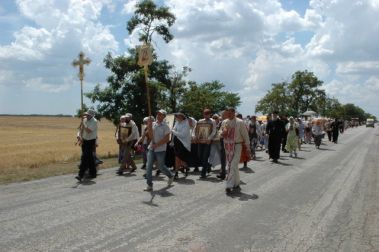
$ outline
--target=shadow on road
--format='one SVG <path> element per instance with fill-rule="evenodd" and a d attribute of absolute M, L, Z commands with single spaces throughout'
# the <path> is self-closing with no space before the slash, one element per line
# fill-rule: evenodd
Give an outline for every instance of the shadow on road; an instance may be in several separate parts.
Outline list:
<path fill-rule="evenodd" d="M 335 151 L 337 150 L 326 148 L 319 148 L 319 150 L 331 151 Z"/>
<path fill-rule="evenodd" d="M 190 185 L 196 184 L 195 183 L 195 181 L 194 180 L 183 177 L 179 178 L 174 180 L 174 181 L 179 184 Z"/>
<path fill-rule="evenodd" d="M 79 186 L 80 185 L 87 186 L 96 184 L 96 182 L 91 180 L 86 180 L 86 179 L 81 182 L 77 182 L 74 186 L 71 187 L 74 188 L 78 188 Z"/>
<path fill-rule="evenodd" d="M 246 193 L 240 192 L 242 191 L 236 191 L 238 192 L 233 192 L 229 194 L 226 195 L 232 198 L 237 198 L 241 201 L 256 200 L 260 197 L 256 194 L 251 194 L 251 195 Z"/>
<path fill-rule="evenodd" d="M 223 181 L 219 179 L 214 177 L 207 177 L 205 178 L 200 178 L 197 180 L 210 182 L 215 183 L 219 183 Z"/>
<path fill-rule="evenodd" d="M 159 205 L 153 202 L 153 198 L 154 199 L 156 195 L 158 195 L 162 197 L 169 197 L 174 196 L 174 194 L 166 190 L 172 187 L 174 186 L 167 186 L 165 187 L 160 189 L 156 191 L 151 191 L 150 193 L 151 197 L 150 201 L 143 201 L 141 202 L 150 206 L 156 207 L 160 206 Z"/>
<path fill-rule="evenodd" d="M 128 173 L 122 173 L 124 174 L 118 176 L 128 177 L 131 177 L 138 176 L 134 173 L 126 172 Z"/>
<path fill-rule="evenodd" d="M 251 161 L 257 161 L 260 162 L 265 161 L 267 160 L 261 157 L 256 157 L 256 159 Z"/>
<path fill-rule="evenodd" d="M 167 197 L 174 196 L 174 194 L 166 190 L 168 189 L 174 186 L 171 185 L 171 186 L 167 186 L 156 191 L 152 191 L 151 194 L 153 196 L 158 195 L 162 197 Z"/>
<path fill-rule="evenodd" d="M 278 160 L 278 162 L 276 164 L 283 166 L 293 166 L 293 164 L 290 164 L 282 162 Z M 274 162 L 273 164 L 275 164 Z"/>
<path fill-rule="evenodd" d="M 302 150 L 299 151 L 306 152 L 311 152 L 311 150 L 300 149 Z"/>
<path fill-rule="evenodd" d="M 249 167 L 246 167 L 238 169 L 241 171 L 249 174 L 250 173 L 255 173 L 254 170 L 253 170 Z"/>

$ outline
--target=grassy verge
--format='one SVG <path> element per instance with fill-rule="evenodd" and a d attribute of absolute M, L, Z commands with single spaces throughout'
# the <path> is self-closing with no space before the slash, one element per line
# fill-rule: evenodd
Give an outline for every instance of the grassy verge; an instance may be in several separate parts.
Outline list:
<path fill-rule="evenodd" d="M 57 175 L 77 173 L 81 152 L 80 146 L 75 145 L 76 139 L 77 128 L 80 122 L 79 118 L 61 117 L 31 116 L 0 116 L 0 137 L 1 141 L 0 148 L 0 184 L 33 180 Z M 99 146 L 96 151 L 98 155 L 104 162 L 101 168 L 115 167 L 119 165 L 117 164 L 118 146 L 114 137 L 115 127 L 110 121 L 103 120 L 99 122 Z"/>
<path fill-rule="evenodd" d="M 79 162 L 65 162 L 61 163 L 55 163 L 43 166 L 36 168 L 24 167 L 20 167 L 9 170 L 3 174 L 0 171 L 0 184 L 5 184 L 17 182 L 21 182 L 34 180 L 54 176 L 69 174 L 76 174 L 78 171 L 78 166 Z M 108 159 L 101 159 L 105 162 L 98 168 L 103 169 L 113 167 L 118 167 L 118 158 L 110 158 Z"/>
<path fill-rule="evenodd" d="M 73 174 L 73 176 L 77 174 L 78 170 L 79 161 L 71 162 L 55 163 L 43 166 L 37 168 L 21 167 L 10 170 L 3 174 L 0 171 L 0 184 L 6 184 L 18 182 L 23 182 L 35 180 L 49 177 L 69 174 Z M 118 158 L 100 158 L 104 163 L 98 166 L 99 169 L 105 169 L 119 166 L 118 162 Z M 136 157 L 135 162 L 137 164 L 141 163 L 142 161 L 140 157 Z"/>

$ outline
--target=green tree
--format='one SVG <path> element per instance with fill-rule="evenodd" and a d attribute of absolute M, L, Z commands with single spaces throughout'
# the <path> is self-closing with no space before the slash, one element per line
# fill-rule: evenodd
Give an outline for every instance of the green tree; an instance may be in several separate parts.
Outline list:
<path fill-rule="evenodd" d="M 110 120 L 117 126 L 120 116 L 128 112 L 132 113 L 134 119 L 137 123 L 142 122 L 143 117 L 147 115 L 147 94 L 145 84 L 144 72 L 137 64 L 137 54 L 135 49 L 129 49 L 130 56 L 120 56 L 113 58 L 110 53 L 104 58 L 105 67 L 110 70 L 111 74 L 107 79 L 109 85 L 103 89 L 99 84 L 94 88 L 93 92 L 86 94 L 93 103 L 97 103 L 97 111 L 104 117 Z M 158 7 L 152 0 L 144 0 L 137 3 L 135 13 L 127 23 L 127 29 L 130 35 L 136 28 L 139 32 L 139 40 L 147 43 L 151 43 L 153 34 L 156 33 L 163 37 L 164 41 L 168 43 L 174 38 L 169 29 L 175 21 L 175 16 L 171 13 L 167 7 Z M 161 106 L 166 97 L 163 91 L 168 88 L 170 84 L 169 73 L 172 67 L 167 61 L 157 61 L 157 57 L 153 52 L 153 62 L 149 68 L 149 93 L 151 98 L 151 106 L 153 114 Z"/>
<path fill-rule="evenodd" d="M 133 114 L 133 119 L 138 123 L 142 122 L 143 117 L 147 115 L 147 104 L 146 91 L 144 83 L 144 75 L 143 71 L 137 64 L 137 59 L 134 49 L 129 51 L 131 56 L 120 56 L 113 58 L 110 53 L 104 58 L 105 67 L 110 70 L 111 74 L 107 79 L 108 83 L 107 87 L 103 88 L 98 84 L 93 91 L 85 94 L 93 103 L 97 104 L 97 109 L 100 115 L 110 120 L 117 126 L 120 116 L 128 112 Z M 154 61 L 150 67 L 150 74 L 151 86 L 150 91 L 152 96 L 158 97 L 152 104 L 152 111 L 154 114 L 158 107 L 160 93 L 160 89 L 165 87 L 163 83 L 168 81 L 169 70 L 173 67 L 165 61 Z"/>
<path fill-rule="evenodd" d="M 366 120 L 366 114 L 364 110 L 353 104 L 350 103 L 343 105 L 344 115 L 344 119 L 346 120 L 350 120 L 353 118 L 358 118 L 358 120 L 362 122 Z"/>
<path fill-rule="evenodd" d="M 321 113 L 325 104 L 326 95 L 325 91 L 320 89 L 323 83 L 311 72 L 306 71 L 298 71 L 293 74 L 291 83 L 288 86 L 288 91 L 291 98 L 291 107 L 295 115 L 299 115 L 308 110 L 312 110 L 316 112 Z"/>
<path fill-rule="evenodd" d="M 135 29 L 139 29 L 139 40 L 147 43 L 151 43 L 153 34 L 156 33 L 162 36 L 162 37 L 166 43 L 170 42 L 173 38 L 173 36 L 170 32 L 169 29 L 174 23 L 176 19 L 174 15 L 170 12 L 168 7 L 163 6 L 159 7 L 151 0 L 143 0 L 136 4 L 136 10 L 134 14 L 131 18 L 127 23 L 127 29 L 130 35 Z"/>
<path fill-rule="evenodd" d="M 83 104 L 83 110 L 80 108 L 76 110 L 76 112 L 75 117 L 81 118 L 84 113 L 89 109 L 87 105 L 84 103 Z"/>
<path fill-rule="evenodd" d="M 288 84 L 285 82 L 280 83 L 272 84 L 272 89 L 268 91 L 268 93 L 261 99 L 258 102 L 255 109 L 255 112 L 260 112 L 263 114 L 268 114 L 274 112 L 272 111 L 277 111 L 282 114 L 288 114 L 292 111 L 290 105 L 291 99 L 288 93 L 287 88 Z"/>
<path fill-rule="evenodd" d="M 175 23 L 175 17 L 169 10 L 169 8 L 163 6 L 159 7 L 151 0 L 142 0 L 136 4 L 136 9 L 134 14 L 127 23 L 127 29 L 130 35 L 135 30 L 139 30 L 139 40 L 145 43 L 151 44 L 154 33 L 156 33 L 161 36 L 166 43 L 172 40 L 173 36 L 170 32 L 169 28 Z M 149 78 L 149 83 L 145 83 L 149 88 L 148 94 L 151 101 L 152 113 L 154 106 L 164 107 L 167 99 L 167 93 L 163 92 L 167 89 L 170 90 L 170 79 L 167 73 L 167 69 L 172 67 L 167 64 L 160 64 L 156 65 L 158 74 L 163 77 L 161 81 L 155 83 Z M 155 76 L 151 73 L 153 66 L 149 66 L 150 76 Z"/>
<path fill-rule="evenodd" d="M 170 72 L 165 87 L 161 90 L 161 94 L 160 99 L 158 103 L 161 108 L 166 108 L 169 113 L 178 112 L 179 109 L 183 101 L 183 96 L 187 89 L 187 82 L 184 78 L 191 72 L 191 68 L 184 66 L 180 72 L 176 70 Z"/>
<path fill-rule="evenodd" d="M 353 104 L 342 104 L 335 98 L 328 97 L 325 90 L 321 89 L 323 82 L 318 79 L 312 72 L 304 71 L 298 71 L 293 74 L 291 83 L 281 82 L 283 83 L 272 84 L 272 89 L 268 91 L 264 97 L 258 101 L 255 111 L 267 114 L 275 110 L 279 111 L 279 113 L 292 115 L 293 116 L 298 116 L 307 110 L 312 110 L 323 116 L 348 120 L 352 118 L 357 118 L 361 121 L 366 120 L 370 114 L 368 114 L 362 109 Z"/>
<path fill-rule="evenodd" d="M 221 90 L 226 86 L 218 81 L 211 82 L 206 82 L 202 84 L 198 85 L 194 82 L 189 82 L 189 86 L 187 90 L 183 93 L 182 103 L 179 107 L 183 112 L 197 119 L 202 118 L 202 113 L 203 109 L 207 108 L 211 109 L 215 113 L 225 109 L 225 107 L 230 106 L 236 107 L 241 104 L 240 97 L 235 93 L 227 92 Z"/>
<path fill-rule="evenodd" d="M 344 114 L 343 108 L 341 103 L 335 98 L 334 97 L 332 98 L 327 97 L 325 100 L 325 104 L 322 115 L 331 118 L 343 118 Z"/>

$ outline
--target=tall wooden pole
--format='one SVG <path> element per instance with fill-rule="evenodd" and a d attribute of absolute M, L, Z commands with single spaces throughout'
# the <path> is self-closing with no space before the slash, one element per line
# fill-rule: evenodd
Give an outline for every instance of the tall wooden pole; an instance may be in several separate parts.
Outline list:
<path fill-rule="evenodd" d="M 83 99 L 83 80 L 80 80 L 81 86 L 81 115 L 83 115 L 84 108 Z"/>
<path fill-rule="evenodd" d="M 138 47 L 138 65 L 142 66 L 144 67 L 144 71 L 145 79 L 147 102 L 148 112 L 149 118 L 151 115 L 151 104 L 149 88 L 148 79 L 148 64 L 149 66 L 152 62 L 152 48 L 150 44 L 149 43 L 145 43 L 144 45 Z"/>
<path fill-rule="evenodd" d="M 151 105 L 150 96 L 148 80 L 148 65 L 144 65 L 144 69 L 145 81 L 146 90 L 147 94 L 146 93 L 147 97 L 148 112 L 148 116 L 150 117 L 152 113 L 151 112 Z"/>

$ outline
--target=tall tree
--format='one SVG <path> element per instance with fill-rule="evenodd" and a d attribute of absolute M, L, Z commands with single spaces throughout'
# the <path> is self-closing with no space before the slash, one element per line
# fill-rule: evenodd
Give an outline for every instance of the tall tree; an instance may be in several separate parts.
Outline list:
<path fill-rule="evenodd" d="M 320 112 L 322 105 L 325 101 L 326 96 L 325 91 L 320 89 L 323 83 L 311 72 L 306 71 L 298 71 L 293 74 L 291 83 L 288 86 L 288 90 L 291 97 L 291 107 L 295 115 L 299 115 L 308 110 L 313 110 L 316 112 Z"/>
<path fill-rule="evenodd" d="M 159 7 L 151 0 L 144 0 L 137 3 L 135 13 L 127 23 L 127 29 L 130 35 L 135 29 L 139 29 L 139 40 L 147 43 L 151 43 L 153 34 L 155 33 L 160 34 L 166 43 L 170 42 L 173 38 L 173 36 L 170 32 L 169 29 L 174 23 L 176 19 L 174 15 L 170 12 L 168 7 L 163 6 Z"/>
<path fill-rule="evenodd" d="M 120 116 L 128 112 L 132 113 L 135 121 L 139 123 L 142 122 L 143 117 L 147 115 L 146 96 L 146 92 L 144 82 L 143 70 L 137 65 L 137 60 L 135 50 L 131 48 L 130 53 L 131 56 L 120 56 L 113 58 L 110 53 L 104 58 L 105 67 L 110 70 L 111 74 L 108 78 L 108 86 L 103 88 L 98 84 L 93 91 L 86 94 L 87 97 L 91 99 L 92 102 L 97 104 L 97 110 L 102 116 L 110 120 L 116 125 L 118 124 Z M 168 81 L 169 70 L 173 67 L 166 62 L 168 61 L 154 61 L 150 68 L 151 88 L 151 94 L 157 97 L 160 95 L 160 89 L 165 87 L 163 83 Z M 153 113 L 157 110 L 159 98 L 152 103 L 152 109 Z"/>
<path fill-rule="evenodd" d="M 291 111 L 290 103 L 291 99 L 288 93 L 287 88 L 288 84 L 285 82 L 280 83 L 272 84 L 272 89 L 261 99 L 258 102 L 255 109 L 256 112 L 260 112 L 264 114 L 268 114 L 275 110 L 282 114 L 287 114 L 291 112 L 290 109 Z"/>
<path fill-rule="evenodd" d="M 139 40 L 144 42 L 146 44 L 151 44 L 153 38 L 154 32 L 161 36 L 166 43 L 168 43 L 173 39 L 173 35 L 170 32 L 169 28 L 174 24 L 175 20 L 175 16 L 170 12 L 168 7 L 163 6 L 159 7 L 151 0 L 142 0 L 136 4 L 136 9 L 134 14 L 131 18 L 127 23 L 127 29 L 130 35 L 134 30 L 139 30 Z M 162 91 L 166 88 L 170 89 L 170 83 L 169 79 L 167 79 L 160 83 L 156 83 L 155 88 L 150 89 L 146 90 L 146 94 L 148 94 L 148 103 L 150 100 L 152 104 L 158 104 L 161 108 L 164 104 L 166 99 L 166 94 Z M 152 86 L 155 84 L 150 81 L 149 83 L 145 83 L 147 88 L 148 86 Z M 146 67 L 145 75 L 151 74 L 151 66 L 150 68 L 150 72 L 149 74 Z M 155 89 L 155 94 L 153 93 Z"/>
<path fill-rule="evenodd" d="M 351 120 L 352 118 L 356 118 L 361 122 L 367 119 L 365 111 L 359 107 L 353 104 L 349 103 L 344 105 L 343 104 L 344 115 L 344 119 L 349 120 Z"/>
<path fill-rule="evenodd" d="M 179 71 L 175 70 L 171 71 L 168 77 L 168 81 L 162 90 L 158 104 L 163 108 L 166 108 L 169 113 L 176 112 L 178 111 L 182 103 L 184 93 L 187 91 L 187 82 L 184 78 L 191 72 L 191 68 L 185 66 Z"/>
<path fill-rule="evenodd" d="M 104 58 L 105 67 L 110 70 L 111 74 L 107 80 L 110 85 L 102 89 L 99 84 L 94 88 L 93 92 L 86 94 L 92 101 L 98 104 L 97 109 L 103 116 L 117 124 L 121 115 L 127 112 L 133 113 L 134 119 L 137 123 L 141 122 L 143 117 L 148 114 L 146 110 L 147 105 L 145 81 L 142 69 L 137 64 L 137 55 L 135 49 L 129 49 L 130 56 L 120 56 L 113 58 L 110 53 Z M 144 0 L 137 3 L 135 13 L 127 23 L 127 29 L 130 35 L 136 28 L 139 32 L 139 40 L 151 44 L 154 33 L 160 34 L 166 43 L 173 39 L 173 35 L 170 33 L 169 29 L 175 21 L 175 16 L 171 13 L 167 7 L 159 7 L 151 0 Z M 170 83 L 169 72 L 172 67 L 167 61 L 157 61 L 157 57 L 153 52 L 153 63 L 149 66 L 150 91 L 149 93 L 152 98 L 152 112 L 154 113 L 165 99 L 165 94 L 160 91 L 167 89 Z"/>
<path fill-rule="evenodd" d="M 225 109 L 226 106 L 231 106 L 236 107 L 241 104 L 240 98 L 238 94 L 225 91 L 221 90 L 226 86 L 218 81 L 214 81 L 212 82 L 206 82 L 199 85 L 195 82 L 189 82 L 189 86 L 187 90 L 183 93 L 183 102 L 181 106 L 180 105 L 180 110 L 198 119 L 202 117 L 202 112 L 204 108 L 209 108 L 215 113 Z"/>
<path fill-rule="evenodd" d="M 324 116 L 331 118 L 343 118 L 343 108 L 341 103 L 337 99 L 333 97 L 334 98 L 327 97 L 326 100 L 324 110 L 322 114 Z"/>

